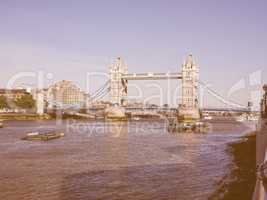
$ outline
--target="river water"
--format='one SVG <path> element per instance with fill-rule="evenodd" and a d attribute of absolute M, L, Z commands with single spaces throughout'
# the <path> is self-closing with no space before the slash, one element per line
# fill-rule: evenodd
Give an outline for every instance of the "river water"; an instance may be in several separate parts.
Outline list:
<path fill-rule="evenodd" d="M 66 121 L 10 121 L 5 123 L 6 128 L 0 129 L 0 199 L 7 200 L 81 200 L 93 200 L 98 199 L 117 200 L 148 199 L 207 200 L 224 178 L 234 167 L 233 158 L 227 151 L 227 144 L 240 139 L 240 136 L 252 128 L 246 124 L 234 122 L 211 122 L 211 132 L 207 134 L 169 134 L 163 121 L 116 122 L 112 123 L 64 120 Z M 47 142 L 32 142 L 20 140 L 27 133 L 41 129 L 49 129 L 54 128 L 65 133 L 65 137 Z"/>

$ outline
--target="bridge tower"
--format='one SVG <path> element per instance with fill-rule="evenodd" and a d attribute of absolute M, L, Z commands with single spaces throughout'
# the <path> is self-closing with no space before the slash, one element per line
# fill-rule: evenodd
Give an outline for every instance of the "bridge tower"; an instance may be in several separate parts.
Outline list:
<path fill-rule="evenodd" d="M 115 61 L 110 67 L 110 95 L 112 104 L 117 104 L 115 105 L 123 106 L 127 104 L 127 80 L 123 79 L 122 80 L 122 75 L 128 73 L 128 69 L 127 66 L 122 59 L 123 58 L 118 57 Z"/>
<path fill-rule="evenodd" d="M 179 115 L 185 117 L 183 118 L 195 119 L 199 119 L 200 117 L 199 108 L 198 87 L 199 73 L 199 69 L 193 58 L 194 57 L 190 54 L 182 66 L 182 101 L 179 108 Z"/>

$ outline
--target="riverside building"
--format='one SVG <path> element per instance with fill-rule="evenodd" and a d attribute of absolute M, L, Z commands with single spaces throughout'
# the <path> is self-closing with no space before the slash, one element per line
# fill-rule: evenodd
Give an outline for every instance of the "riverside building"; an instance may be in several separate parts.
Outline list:
<path fill-rule="evenodd" d="M 84 106 L 87 100 L 87 95 L 77 86 L 73 83 L 73 82 L 65 80 L 61 80 L 63 81 L 58 82 L 53 85 L 51 85 L 48 89 L 46 93 L 46 99 L 48 103 L 48 107 L 51 108 L 57 106 L 55 107 L 63 108 L 69 106 L 75 106 L 80 107 Z"/>

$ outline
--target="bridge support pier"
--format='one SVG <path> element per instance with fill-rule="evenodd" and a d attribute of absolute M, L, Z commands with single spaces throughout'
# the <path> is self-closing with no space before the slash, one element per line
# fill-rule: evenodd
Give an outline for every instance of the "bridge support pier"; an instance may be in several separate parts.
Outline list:
<path fill-rule="evenodd" d="M 110 91 L 111 103 L 116 105 L 123 106 L 127 105 L 127 84 L 128 84 L 127 80 L 123 79 L 122 80 L 122 75 L 125 74 L 129 73 L 128 72 L 127 66 L 120 57 L 118 57 L 115 62 L 115 63 L 110 66 Z"/>

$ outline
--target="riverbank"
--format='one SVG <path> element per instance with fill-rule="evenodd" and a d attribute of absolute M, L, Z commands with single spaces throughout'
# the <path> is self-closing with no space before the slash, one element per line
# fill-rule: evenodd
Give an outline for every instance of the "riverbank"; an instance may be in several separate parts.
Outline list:
<path fill-rule="evenodd" d="M 233 157 L 233 168 L 230 174 L 229 174 L 219 183 L 218 188 L 214 194 L 208 200 L 251 200 L 253 194 L 254 188 L 256 181 L 256 169 L 255 165 L 256 161 L 256 135 L 253 133 L 244 137 L 238 142 L 230 144 L 229 145 L 228 153 Z"/>
<path fill-rule="evenodd" d="M 81 120 L 88 119 L 88 118 L 80 116 L 66 114 L 58 115 L 58 116 L 55 114 L 45 114 L 41 115 L 35 114 L 16 114 L 11 113 L 13 114 L 0 114 L 0 120 L 18 121 L 26 121 L 43 120 L 49 120 L 66 119 L 72 119 Z"/>
<path fill-rule="evenodd" d="M 13 113 L 15 114 L 11 113 L 13 114 L 0 114 L 0 120 L 4 120 L 19 121 L 24 120 L 22 121 L 28 120 L 32 121 L 33 120 L 44 120 L 51 119 L 51 117 L 50 116 L 46 114 L 42 115 L 34 114 L 21 114 Z"/>

